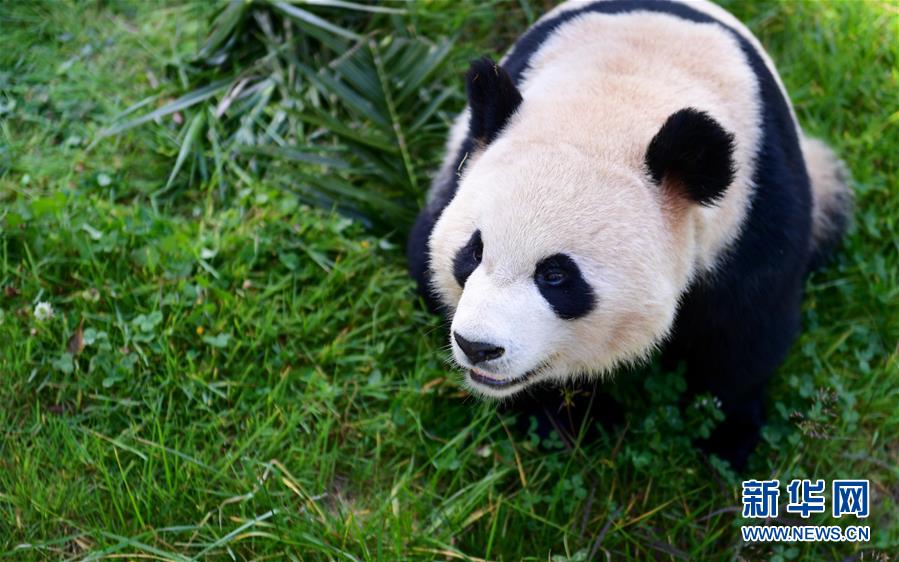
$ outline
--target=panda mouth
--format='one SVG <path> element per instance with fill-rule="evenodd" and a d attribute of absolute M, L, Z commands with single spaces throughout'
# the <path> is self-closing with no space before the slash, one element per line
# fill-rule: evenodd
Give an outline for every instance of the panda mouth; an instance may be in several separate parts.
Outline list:
<path fill-rule="evenodd" d="M 503 378 L 493 373 L 476 368 L 470 368 L 469 375 L 472 381 L 493 388 L 509 388 L 525 383 L 536 371 L 530 371 L 520 376 L 512 378 Z"/>

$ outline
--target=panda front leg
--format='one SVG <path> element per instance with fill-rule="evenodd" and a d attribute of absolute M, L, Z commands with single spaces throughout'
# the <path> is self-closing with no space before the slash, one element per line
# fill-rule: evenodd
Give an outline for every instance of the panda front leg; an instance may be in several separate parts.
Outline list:
<path fill-rule="evenodd" d="M 764 419 L 764 402 L 767 383 L 786 356 L 799 330 L 801 306 L 801 275 L 797 275 L 792 282 L 763 284 L 719 282 L 716 287 L 694 288 L 684 301 L 675 324 L 674 335 L 663 356 L 663 364 L 668 368 L 685 361 L 688 388 L 687 401 L 706 392 L 717 398 L 725 418 L 713 431 L 709 438 L 698 443 L 701 448 L 726 460 L 738 471 L 744 469 L 750 454 L 758 443 Z M 769 290 L 755 292 L 744 288 L 761 286 L 767 286 Z"/>
<path fill-rule="evenodd" d="M 702 450 L 715 455 L 729 462 L 735 470 L 742 471 L 746 466 L 749 456 L 760 441 L 760 431 L 764 423 L 764 406 L 765 388 L 763 384 L 758 388 L 733 397 L 721 398 L 721 408 L 725 418 L 713 431 L 709 438 L 701 440 L 697 443 Z"/>
<path fill-rule="evenodd" d="M 592 442 L 600 436 L 600 429 L 611 432 L 615 427 L 624 424 L 624 414 L 620 405 L 603 387 L 602 381 L 595 380 L 558 386 L 539 386 L 522 392 L 500 406 L 500 412 L 516 414 L 517 428 L 522 435 L 527 435 L 533 430 L 543 443 L 554 431 L 567 447 Z"/>

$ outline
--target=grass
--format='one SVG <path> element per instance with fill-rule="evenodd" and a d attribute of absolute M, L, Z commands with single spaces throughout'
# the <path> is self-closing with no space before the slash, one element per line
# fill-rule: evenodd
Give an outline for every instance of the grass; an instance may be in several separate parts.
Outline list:
<path fill-rule="evenodd" d="M 195 558 L 267 559 L 712 560 L 891 560 L 899 550 L 899 184 L 899 12 L 889 3 L 725 2 L 770 48 L 807 130 L 832 142 L 852 170 L 857 203 L 854 227 L 834 264 L 809 280 L 803 334 L 780 370 L 769 401 L 769 423 L 747 476 L 770 478 L 870 478 L 872 491 L 870 544 L 743 544 L 739 538 L 739 476 L 695 451 L 689 441 L 708 429 L 709 411 L 699 403 L 681 412 L 676 406 L 682 378 L 653 368 L 618 376 L 613 388 L 631 407 L 626 428 L 597 443 L 571 449 L 516 432 L 511 421 L 462 393 L 447 363 L 440 321 L 424 312 L 405 273 L 401 241 L 437 162 L 448 122 L 463 103 L 460 74 L 474 55 L 497 54 L 547 6 L 527 3 L 402 5 L 402 13 L 297 4 L 235 4 L 221 9 L 202 3 L 7 3 L 0 12 L 5 47 L 0 54 L 0 555 L 16 559 Z M 34 313 L 40 302 L 52 305 L 52 317 Z"/>

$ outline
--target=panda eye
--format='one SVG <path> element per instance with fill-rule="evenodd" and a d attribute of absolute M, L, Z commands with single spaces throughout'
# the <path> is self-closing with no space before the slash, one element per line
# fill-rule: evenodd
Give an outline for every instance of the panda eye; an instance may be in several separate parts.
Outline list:
<path fill-rule="evenodd" d="M 534 281 L 540 293 L 560 319 L 571 320 L 583 317 L 590 313 L 597 304 L 597 298 L 592 288 L 588 283 L 577 264 L 571 257 L 565 254 L 559 253 L 546 258 L 537 264 L 534 276 Z"/>
<path fill-rule="evenodd" d="M 553 267 L 545 271 L 540 273 L 539 276 L 542 283 L 551 286 L 558 286 L 564 283 L 567 279 L 566 273 L 561 269 L 557 267 Z"/>
<path fill-rule="evenodd" d="M 471 254 L 474 261 L 480 264 L 482 260 L 483 250 L 483 244 L 479 236 L 475 243 L 472 247 L 472 251 Z"/>
<path fill-rule="evenodd" d="M 477 268 L 481 263 L 483 251 L 483 245 L 480 230 L 476 230 L 466 244 L 458 250 L 453 260 L 453 273 L 454 277 L 460 286 L 464 287 L 467 279 Z"/>

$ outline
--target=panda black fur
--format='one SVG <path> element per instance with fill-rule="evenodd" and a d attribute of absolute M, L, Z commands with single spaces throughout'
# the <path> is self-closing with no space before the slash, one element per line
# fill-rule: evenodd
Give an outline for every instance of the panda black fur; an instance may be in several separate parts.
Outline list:
<path fill-rule="evenodd" d="M 843 166 L 823 143 L 803 137 L 774 67 L 755 38 L 732 16 L 712 3 L 665 0 L 602 0 L 564 3 L 542 18 L 518 40 L 499 66 L 484 58 L 474 62 L 465 79 L 470 105 L 452 129 L 447 157 L 409 238 L 409 269 L 428 305 L 454 319 L 450 337 L 456 362 L 469 371 L 464 382 L 478 394 L 511 400 L 511 405 L 524 411 L 557 412 L 558 391 L 537 389 L 534 382 L 586 382 L 589 387 L 615 367 L 639 362 L 661 348 L 663 366 L 686 364 L 689 394 L 709 392 L 720 399 L 726 418 L 705 446 L 740 467 L 759 438 L 765 384 L 784 358 L 798 331 L 804 278 L 839 242 L 848 220 L 851 199 Z M 608 404 L 592 401 L 578 415 L 601 415 Z M 573 116 L 551 103 L 555 87 L 561 103 L 577 102 Z M 653 72 L 666 81 L 657 98 L 650 86 Z M 582 110 L 592 107 L 608 121 L 593 122 Z M 698 53 L 697 60 L 676 60 L 671 53 Z M 602 46 L 623 54 L 605 56 Z M 558 69 L 586 69 L 583 75 Z M 603 144 L 604 133 L 618 140 Z M 607 74 L 592 76 L 594 66 Z M 627 52 L 647 57 L 627 59 Z"/>

